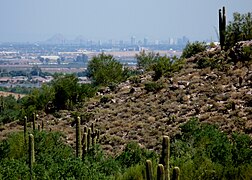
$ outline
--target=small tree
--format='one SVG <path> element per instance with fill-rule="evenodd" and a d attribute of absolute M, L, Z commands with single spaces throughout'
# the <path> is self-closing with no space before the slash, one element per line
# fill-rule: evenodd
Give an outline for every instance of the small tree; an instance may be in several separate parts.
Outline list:
<path fill-rule="evenodd" d="M 229 22 L 229 23 L 226 30 L 226 38 L 225 45 L 226 49 L 228 49 L 234 46 L 237 42 L 241 41 L 250 40 L 252 39 L 252 18 L 251 13 L 242 14 L 238 13 L 234 13 L 233 16 L 233 21 Z"/>
<path fill-rule="evenodd" d="M 55 93 L 54 101 L 54 105 L 58 108 L 56 109 L 64 109 L 69 107 L 69 104 L 75 104 L 77 101 L 78 94 L 79 88 L 78 79 L 75 75 L 71 74 L 73 75 L 68 75 L 55 77 L 55 80 L 54 80 L 52 85 Z"/>
<path fill-rule="evenodd" d="M 141 51 L 139 55 L 137 54 L 136 53 L 137 64 L 138 68 L 146 70 L 150 70 L 152 65 L 158 61 L 159 57 L 160 57 L 158 53 L 155 54 L 154 52 L 149 52 L 148 55 L 145 51 Z"/>
<path fill-rule="evenodd" d="M 183 50 L 181 57 L 184 58 L 189 58 L 197 54 L 206 50 L 206 46 L 205 42 L 201 42 L 197 41 L 192 43 L 188 42 L 186 46 Z"/>
<path fill-rule="evenodd" d="M 93 57 L 91 61 L 88 64 L 87 73 L 88 71 L 88 77 L 90 77 L 95 85 L 107 85 L 111 83 L 116 83 L 120 82 L 123 78 L 123 69 L 122 64 L 117 61 L 112 55 L 107 55 L 103 53 L 97 56 Z"/>

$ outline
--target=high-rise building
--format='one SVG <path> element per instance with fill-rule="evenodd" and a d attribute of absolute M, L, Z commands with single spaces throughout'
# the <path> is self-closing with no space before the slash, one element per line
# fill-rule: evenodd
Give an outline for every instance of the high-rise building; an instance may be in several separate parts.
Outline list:
<path fill-rule="evenodd" d="M 120 40 L 119 43 L 120 46 L 123 46 L 124 45 L 124 41 L 122 40 Z"/>
<path fill-rule="evenodd" d="M 144 45 L 147 46 L 148 44 L 148 38 L 146 36 L 144 39 Z"/>
<path fill-rule="evenodd" d="M 136 38 L 137 37 L 133 36 L 131 38 L 131 45 L 136 45 Z"/>

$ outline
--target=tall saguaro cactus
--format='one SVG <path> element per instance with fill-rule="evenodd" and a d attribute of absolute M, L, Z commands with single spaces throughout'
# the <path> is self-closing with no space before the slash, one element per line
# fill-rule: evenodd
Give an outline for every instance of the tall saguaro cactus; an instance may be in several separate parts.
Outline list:
<path fill-rule="evenodd" d="M 33 165 L 35 161 L 35 157 L 34 144 L 34 137 L 31 133 L 29 136 L 29 161 L 30 175 L 30 176 L 32 180 L 33 172 Z"/>
<path fill-rule="evenodd" d="M 169 169 L 170 163 L 169 165 L 170 157 L 170 140 L 169 136 L 163 136 L 162 147 L 162 151 L 159 164 L 158 163 L 157 172 L 157 180 L 170 180 L 170 174 Z M 147 160 L 146 163 L 146 174 L 147 180 L 149 180 L 153 179 L 152 174 L 152 164 L 150 160 Z M 179 167 L 175 167 L 173 170 L 173 173 L 172 180 L 179 180 L 180 176 L 180 171 Z"/>
<path fill-rule="evenodd" d="M 33 113 L 33 130 L 34 132 L 36 128 L 35 125 L 36 117 L 36 113 Z"/>
<path fill-rule="evenodd" d="M 157 168 L 157 180 L 165 180 L 165 173 L 164 166 L 161 164 L 159 164 Z"/>
<path fill-rule="evenodd" d="M 162 152 L 160 160 L 160 165 L 161 163 L 164 167 L 165 171 L 165 180 L 170 180 L 169 166 L 170 150 L 170 140 L 169 136 L 165 136 L 163 137 L 162 146 Z"/>
<path fill-rule="evenodd" d="M 147 180 L 153 180 L 153 175 L 152 164 L 151 160 L 146 160 L 146 176 Z"/>
<path fill-rule="evenodd" d="M 174 167 L 173 172 L 172 180 L 180 180 L 180 171 L 179 167 Z"/>
<path fill-rule="evenodd" d="M 26 146 L 27 143 L 27 118 L 25 115 L 24 120 L 24 142 Z"/>
<path fill-rule="evenodd" d="M 221 49 L 224 49 L 225 41 L 226 25 L 226 19 L 225 8 L 224 5 L 222 9 L 223 10 L 219 9 L 219 37 Z"/>
<path fill-rule="evenodd" d="M 81 158 L 82 154 L 82 149 L 81 140 L 81 136 L 80 121 L 80 117 L 77 117 L 76 122 L 76 157 L 77 157 Z"/>
<path fill-rule="evenodd" d="M 88 150 L 87 147 L 87 134 L 88 133 L 84 132 L 83 137 L 83 142 L 82 146 L 83 144 L 82 148 L 83 154 L 82 153 L 82 157 L 83 159 L 86 154 Z"/>

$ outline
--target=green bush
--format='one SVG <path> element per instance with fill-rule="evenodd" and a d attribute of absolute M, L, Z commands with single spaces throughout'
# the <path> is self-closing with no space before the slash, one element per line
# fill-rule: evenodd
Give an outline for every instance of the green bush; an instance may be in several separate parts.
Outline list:
<path fill-rule="evenodd" d="M 154 152 L 150 152 L 145 149 L 140 148 L 138 144 L 134 143 L 131 143 L 127 145 L 123 153 L 116 158 L 111 157 L 104 154 L 99 145 L 98 145 L 86 154 L 83 160 L 76 158 L 73 148 L 65 144 L 63 135 L 59 133 L 47 132 L 42 132 L 34 131 L 35 159 L 33 172 L 36 179 L 98 179 L 96 180 L 105 179 L 112 179 L 123 176 L 132 177 L 138 177 L 142 176 L 142 171 L 134 170 L 133 166 L 142 168 L 146 159 L 156 159 L 156 156 Z M 5 140 L 0 143 L 0 178 L 7 179 L 29 179 L 28 154 L 28 147 L 24 144 L 23 133 L 14 133 Z M 140 166 L 136 165 L 140 163 Z"/>
<path fill-rule="evenodd" d="M 120 82 L 124 79 L 123 75 L 124 75 L 122 64 L 121 64 L 111 55 L 106 55 L 103 53 L 97 56 L 93 57 L 91 61 L 90 60 L 88 64 L 87 71 L 88 77 L 90 77 L 95 85 L 107 85 L 110 83 L 116 83 Z"/>
<path fill-rule="evenodd" d="M 143 163 L 144 164 L 147 159 L 155 159 L 155 161 L 157 157 L 155 153 L 142 148 L 135 142 L 131 142 L 127 144 L 124 150 L 124 151 L 115 159 L 120 162 L 121 166 L 127 168 L 131 167 L 135 165 Z"/>
<path fill-rule="evenodd" d="M 144 89 L 148 92 L 157 92 L 161 90 L 164 86 L 161 82 L 147 82 L 146 84 L 145 82 L 145 86 Z"/>
<path fill-rule="evenodd" d="M 171 164 L 175 166 L 179 166 L 182 172 L 181 179 L 244 179 L 242 178 L 248 179 L 252 178 L 250 171 L 252 168 L 252 148 L 251 150 L 252 141 L 250 137 L 246 135 L 242 134 L 233 134 L 231 138 L 230 138 L 224 133 L 220 131 L 214 126 L 209 124 L 201 123 L 196 119 L 193 119 L 181 126 L 181 134 L 176 136 L 173 140 L 171 146 L 171 150 L 172 160 Z"/>
<path fill-rule="evenodd" d="M 201 42 L 197 41 L 192 43 L 188 42 L 186 46 L 183 50 L 181 57 L 184 58 L 189 58 L 201 52 L 206 51 L 206 47 L 207 47 L 205 42 Z"/>
<path fill-rule="evenodd" d="M 230 21 L 228 25 L 227 25 L 225 37 L 225 48 L 226 50 L 232 48 L 236 43 L 240 41 L 251 40 L 252 38 L 252 18 L 251 13 L 241 14 L 236 12 L 236 13 L 233 14 L 233 21 Z"/>
<path fill-rule="evenodd" d="M 152 65 L 155 64 L 160 56 L 157 52 L 156 54 L 153 52 L 149 52 L 148 55 L 145 51 L 141 51 L 140 54 L 136 54 L 137 64 L 138 68 L 141 69 L 146 70 L 150 70 Z"/>
<path fill-rule="evenodd" d="M 252 59 L 252 46 L 245 46 L 242 48 L 241 59 L 241 60 L 246 61 L 251 61 Z"/>
<path fill-rule="evenodd" d="M 21 103 L 18 99 L 17 101 L 14 96 L 10 95 L 6 97 L 0 96 L 0 124 L 5 124 L 19 119 L 21 114 Z"/>
<path fill-rule="evenodd" d="M 184 62 L 182 59 L 178 59 L 177 57 L 170 58 L 166 56 L 162 56 L 164 57 L 159 57 L 155 64 L 153 64 L 152 69 L 153 69 L 155 73 L 153 78 L 154 80 L 158 80 L 160 77 L 165 76 L 171 76 L 174 72 L 178 72 L 183 66 Z"/>

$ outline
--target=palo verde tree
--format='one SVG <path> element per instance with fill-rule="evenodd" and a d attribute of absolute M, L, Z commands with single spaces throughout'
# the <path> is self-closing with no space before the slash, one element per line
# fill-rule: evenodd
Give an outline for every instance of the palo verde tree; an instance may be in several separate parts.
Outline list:
<path fill-rule="evenodd" d="M 252 39 L 252 16 L 250 12 L 249 13 L 241 14 L 236 12 L 236 13 L 233 14 L 233 21 L 230 21 L 228 25 L 227 26 L 226 30 L 225 45 L 226 49 L 228 49 L 234 46 L 237 42 L 241 41 L 250 40 Z"/>
<path fill-rule="evenodd" d="M 89 63 L 87 69 L 88 77 L 90 77 L 95 85 L 107 85 L 111 83 L 117 83 L 123 80 L 123 68 L 122 64 L 117 61 L 112 55 L 107 55 L 103 53 L 97 56 L 93 57 Z"/>
<path fill-rule="evenodd" d="M 144 51 L 142 51 L 138 54 L 136 54 L 137 64 L 138 68 L 145 70 L 151 70 L 153 64 L 155 64 L 158 60 L 160 56 L 158 53 L 151 52 L 147 53 Z"/>
<path fill-rule="evenodd" d="M 62 76 L 62 75 L 55 76 L 55 78 L 52 84 L 55 94 L 54 99 L 54 104 L 57 109 L 64 109 L 68 108 L 71 104 L 75 104 L 77 101 L 79 88 L 78 79 L 75 75 L 71 74 L 72 75 L 66 75 Z"/>
<path fill-rule="evenodd" d="M 196 41 L 194 42 L 188 42 L 186 46 L 183 50 L 181 57 L 182 58 L 189 58 L 197 54 L 206 50 L 206 46 L 207 47 L 205 42 L 202 42 Z"/>

